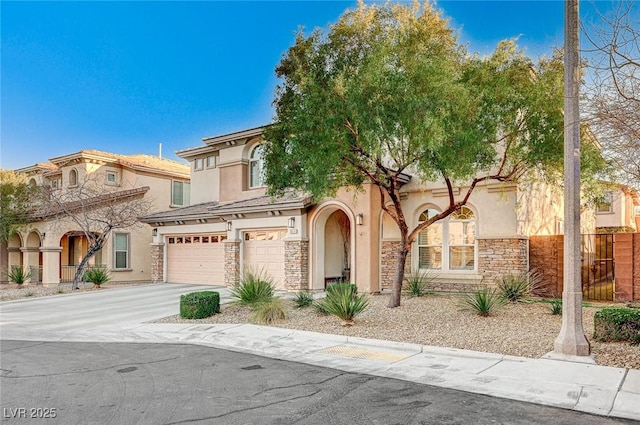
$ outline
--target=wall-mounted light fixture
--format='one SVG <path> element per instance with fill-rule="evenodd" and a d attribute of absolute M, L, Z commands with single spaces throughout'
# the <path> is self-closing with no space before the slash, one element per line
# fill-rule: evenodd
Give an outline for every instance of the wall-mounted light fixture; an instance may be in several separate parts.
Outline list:
<path fill-rule="evenodd" d="M 45 239 L 46 235 L 46 232 L 43 232 L 42 235 L 42 239 Z"/>
<path fill-rule="evenodd" d="M 288 220 L 288 228 L 292 229 L 295 228 L 295 217 L 290 217 Z"/>
<path fill-rule="evenodd" d="M 232 229 L 232 221 L 227 221 L 227 231 L 231 231 Z"/>
<path fill-rule="evenodd" d="M 153 237 L 157 236 L 158 232 L 158 229 L 157 228 L 153 228 L 152 232 L 152 236 L 155 236 Z"/>
<path fill-rule="evenodd" d="M 356 221 L 357 225 L 363 225 L 363 214 L 361 213 L 359 213 L 356 218 Z"/>

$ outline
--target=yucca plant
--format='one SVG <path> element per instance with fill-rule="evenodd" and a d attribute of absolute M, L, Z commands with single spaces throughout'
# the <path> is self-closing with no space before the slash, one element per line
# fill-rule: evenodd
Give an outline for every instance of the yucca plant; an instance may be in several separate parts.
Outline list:
<path fill-rule="evenodd" d="M 430 288 L 431 284 L 435 277 L 431 272 L 423 270 L 419 270 L 411 273 L 404 279 L 402 289 L 405 294 L 410 297 L 419 297 L 427 295 L 431 293 Z"/>
<path fill-rule="evenodd" d="M 302 291 L 295 294 L 293 300 L 296 307 L 297 308 L 304 308 L 312 305 L 314 300 L 312 294 L 308 292 Z"/>
<path fill-rule="evenodd" d="M 498 308 L 504 304 L 504 299 L 497 293 L 495 289 L 490 289 L 485 287 L 475 291 L 462 295 L 461 302 L 461 309 L 472 312 L 483 317 L 488 317 Z"/>
<path fill-rule="evenodd" d="M 552 315 L 562 315 L 563 307 L 563 303 L 562 299 L 550 299 L 549 302 L 551 310 Z"/>
<path fill-rule="evenodd" d="M 354 318 L 368 307 L 369 300 L 366 294 L 358 295 L 353 291 L 353 285 L 348 285 L 333 285 L 333 289 L 327 292 L 326 298 L 318 302 L 318 309 L 334 315 L 342 319 L 342 326 L 350 326 L 354 324 Z"/>
<path fill-rule="evenodd" d="M 230 287 L 230 294 L 239 301 L 237 302 L 244 305 L 249 305 L 272 298 L 274 293 L 275 288 L 272 280 L 265 272 L 246 269 L 244 272 L 240 282 Z"/>
<path fill-rule="evenodd" d="M 93 268 L 86 271 L 83 275 L 82 281 L 93 283 L 95 287 L 100 288 L 102 284 L 106 283 L 111 280 L 110 274 L 106 269 L 102 268 Z"/>
<path fill-rule="evenodd" d="M 285 305 L 280 297 L 273 297 L 252 304 L 251 321 L 260 324 L 270 324 L 276 322 L 281 321 L 286 319 L 286 309 Z"/>
<path fill-rule="evenodd" d="M 16 284 L 20 287 L 25 283 L 31 279 L 32 275 L 30 268 L 24 268 L 20 266 L 12 266 L 8 272 L 7 277 L 9 281 Z"/>
<path fill-rule="evenodd" d="M 505 301 L 512 302 L 517 302 L 522 301 L 529 297 L 539 286 L 541 282 L 540 274 L 533 272 L 526 272 L 528 273 L 510 274 L 503 276 L 498 284 L 498 291 Z"/>

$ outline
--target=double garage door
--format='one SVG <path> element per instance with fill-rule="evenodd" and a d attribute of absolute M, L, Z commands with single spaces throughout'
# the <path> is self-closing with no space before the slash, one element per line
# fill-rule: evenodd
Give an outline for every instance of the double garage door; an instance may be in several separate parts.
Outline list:
<path fill-rule="evenodd" d="M 224 285 L 224 243 L 227 235 L 205 234 L 168 236 L 167 240 L 167 282 L 216 285 Z M 273 279 L 276 288 L 284 289 L 284 239 L 287 230 L 275 229 L 244 232 L 242 244 L 242 262 L 241 267 L 263 272 Z"/>

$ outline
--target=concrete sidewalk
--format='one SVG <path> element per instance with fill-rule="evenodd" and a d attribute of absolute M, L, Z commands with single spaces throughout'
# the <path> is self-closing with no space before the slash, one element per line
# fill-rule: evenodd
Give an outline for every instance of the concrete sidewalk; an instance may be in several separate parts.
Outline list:
<path fill-rule="evenodd" d="M 455 349 L 324 334 L 248 324 L 172 324 L 143 322 L 135 316 L 117 324 L 69 328 L 3 324 L 2 338 L 45 341 L 102 342 L 140 342 L 197 344 L 342 370 L 410 381 L 436 386 L 608 416 L 640 420 L 640 370 L 617 368 L 543 358 L 534 359 Z M 221 295 L 223 302 L 228 302 L 229 298 L 226 288 L 215 288 Z"/>

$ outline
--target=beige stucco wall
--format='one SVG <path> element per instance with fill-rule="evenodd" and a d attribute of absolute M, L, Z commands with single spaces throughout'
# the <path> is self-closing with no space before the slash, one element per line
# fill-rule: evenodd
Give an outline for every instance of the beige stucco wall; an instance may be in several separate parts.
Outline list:
<path fill-rule="evenodd" d="M 621 190 L 611 191 L 612 197 L 612 212 L 596 212 L 596 223 L 597 227 L 606 227 L 635 226 L 633 218 L 633 203 L 630 197 L 626 196 Z"/>
<path fill-rule="evenodd" d="M 219 201 L 220 199 L 220 174 L 221 176 L 220 168 L 205 168 L 202 170 L 193 170 L 193 161 L 191 164 L 192 169 L 191 176 L 190 194 L 191 196 L 191 204 L 197 204 L 206 202 Z"/>

